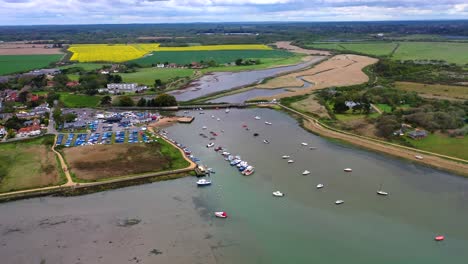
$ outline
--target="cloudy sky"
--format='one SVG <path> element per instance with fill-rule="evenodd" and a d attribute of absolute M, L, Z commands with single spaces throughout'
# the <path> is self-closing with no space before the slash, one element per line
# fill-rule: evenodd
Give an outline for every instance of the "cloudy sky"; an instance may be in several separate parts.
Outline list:
<path fill-rule="evenodd" d="M 453 19 L 468 19 L 468 0 L 0 0 L 0 25 L 64 24 L 139 23 L 211 22 L 262 21 L 351 21 L 386 20 Z"/>

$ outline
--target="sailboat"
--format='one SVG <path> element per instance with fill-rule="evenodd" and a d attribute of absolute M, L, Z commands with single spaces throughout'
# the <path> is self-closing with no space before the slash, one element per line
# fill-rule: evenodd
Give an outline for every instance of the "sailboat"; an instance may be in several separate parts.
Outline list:
<path fill-rule="evenodd" d="M 377 192 L 378 195 L 386 196 L 390 194 L 389 193 L 382 190 L 382 184 L 381 184 L 378 191 Z"/>

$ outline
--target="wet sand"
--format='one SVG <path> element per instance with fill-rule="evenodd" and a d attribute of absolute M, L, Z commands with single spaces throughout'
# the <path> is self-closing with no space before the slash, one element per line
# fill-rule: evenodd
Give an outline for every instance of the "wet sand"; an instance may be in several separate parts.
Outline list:
<path fill-rule="evenodd" d="M 60 263 L 216 263 L 211 249 L 217 242 L 211 239 L 211 221 L 215 220 L 207 210 L 195 204 L 197 189 L 194 194 L 194 178 L 190 177 L 173 181 L 133 187 L 78 197 L 66 198 L 56 198 L 52 197 L 19 201 L 0 205 L 1 216 L 0 233 L 0 255 L 4 264 Z"/>

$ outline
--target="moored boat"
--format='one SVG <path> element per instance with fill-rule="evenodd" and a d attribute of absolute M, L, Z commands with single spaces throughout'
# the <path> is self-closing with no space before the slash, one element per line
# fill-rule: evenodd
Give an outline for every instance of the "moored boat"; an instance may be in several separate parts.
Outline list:
<path fill-rule="evenodd" d="M 302 173 L 302 175 L 306 175 L 310 174 L 310 171 L 306 170 Z"/>
<path fill-rule="evenodd" d="M 386 196 L 389 194 L 387 192 L 381 190 L 377 191 L 378 196 L 379 195 Z"/>
<path fill-rule="evenodd" d="M 270 122 L 265 122 L 266 125 L 272 125 L 272 123 Z"/>
<path fill-rule="evenodd" d="M 255 170 L 253 166 L 249 166 L 241 173 L 244 175 L 248 176 L 254 173 Z"/>
<path fill-rule="evenodd" d="M 308 146 L 308 143 L 302 142 L 301 145 L 304 146 Z"/>
<path fill-rule="evenodd" d="M 322 184 L 317 184 L 316 188 L 319 189 L 323 188 L 325 186 Z"/>
<path fill-rule="evenodd" d="M 208 128 L 205 126 L 203 126 L 202 129 L 205 130 Z"/>
<path fill-rule="evenodd" d="M 270 142 L 269 141 L 265 139 L 265 140 L 262 141 L 266 144 L 269 144 Z"/>
<path fill-rule="evenodd" d="M 294 163 L 294 160 L 289 160 L 286 162 L 290 163 Z"/>
<path fill-rule="evenodd" d="M 347 172 L 352 172 L 352 169 L 350 168 L 345 168 L 344 171 Z"/>
<path fill-rule="evenodd" d="M 257 120 L 260 120 L 262 118 L 258 116 L 253 117 Z"/>
<path fill-rule="evenodd" d="M 198 186 L 207 186 L 211 185 L 212 182 L 208 180 L 204 179 L 201 179 L 196 182 Z"/>
<path fill-rule="evenodd" d="M 419 155 L 415 155 L 415 158 L 421 160 L 423 159 L 423 156 Z"/>
<path fill-rule="evenodd" d="M 342 200 L 338 200 L 334 202 L 336 203 L 334 204 L 339 205 L 344 203 L 344 201 Z"/>
<path fill-rule="evenodd" d="M 437 241 L 441 241 L 445 240 L 445 237 L 441 235 L 440 235 L 438 236 L 437 236 L 434 238 L 436 242 Z"/>
<path fill-rule="evenodd" d="M 208 148 L 214 147 L 215 143 L 213 142 L 210 143 L 205 146 Z"/>
<path fill-rule="evenodd" d="M 227 218 L 227 213 L 225 212 L 215 212 L 214 215 L 219 218 Z"/>
<path fill-rule="evenodd" d="M 279 191 L 276 191 L 272 193 L 274 195 L 272 196 L 279 197 L 283 197 L 284 195 L 285 194 Z"/>
<path fill-rule="evenodd" d="M 291 157 L 288 155 L 284 155 L 283 154 L 282 159 L 288 159 Z"/>

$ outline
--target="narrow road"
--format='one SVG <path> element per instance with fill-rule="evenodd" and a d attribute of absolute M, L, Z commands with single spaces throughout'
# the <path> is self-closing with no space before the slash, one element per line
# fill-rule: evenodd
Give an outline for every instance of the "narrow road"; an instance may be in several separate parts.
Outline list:
<path fill-rule="evenodd" d="M 77 184 L 75 183 L 74 183 L 70 173 L 67 165 L 62 156 L 59 152 L 55 150 L 56 143 L 57 141 L 58 135 L 55 135 L 54 143 L 51 149 L 58 157 L 60 162 L 60 165 L 67 179 L 67 183 L 61 186 L 73 186 Z"/>
<path fill-rule="evenodd" d="M 370 104 L 371 106 L 377 113 L 382 114 L 384 113 L 376 106 L 374 104 Z"/>
<path fill-rule="evenodd" d="M 381 152 L 431 166 L 440 169 L 453 172 L 461 175 L 468 176 L 468 161 L 454 157 L 443 155 L 436 153 L 403 146 L 396 144 L 362 136 L 339 130 L 329 127 L 318 120 L 295 110 L 280 104 L 277 105 L 304 118 L 304 126 L 308 129 L 320 135 L 331 138 L 343 140 L 357 146 L 376 151 Z M 414 157 L 417 155 L 421 155 L 423 154 L 427 155 L 420 159 Z"/>

